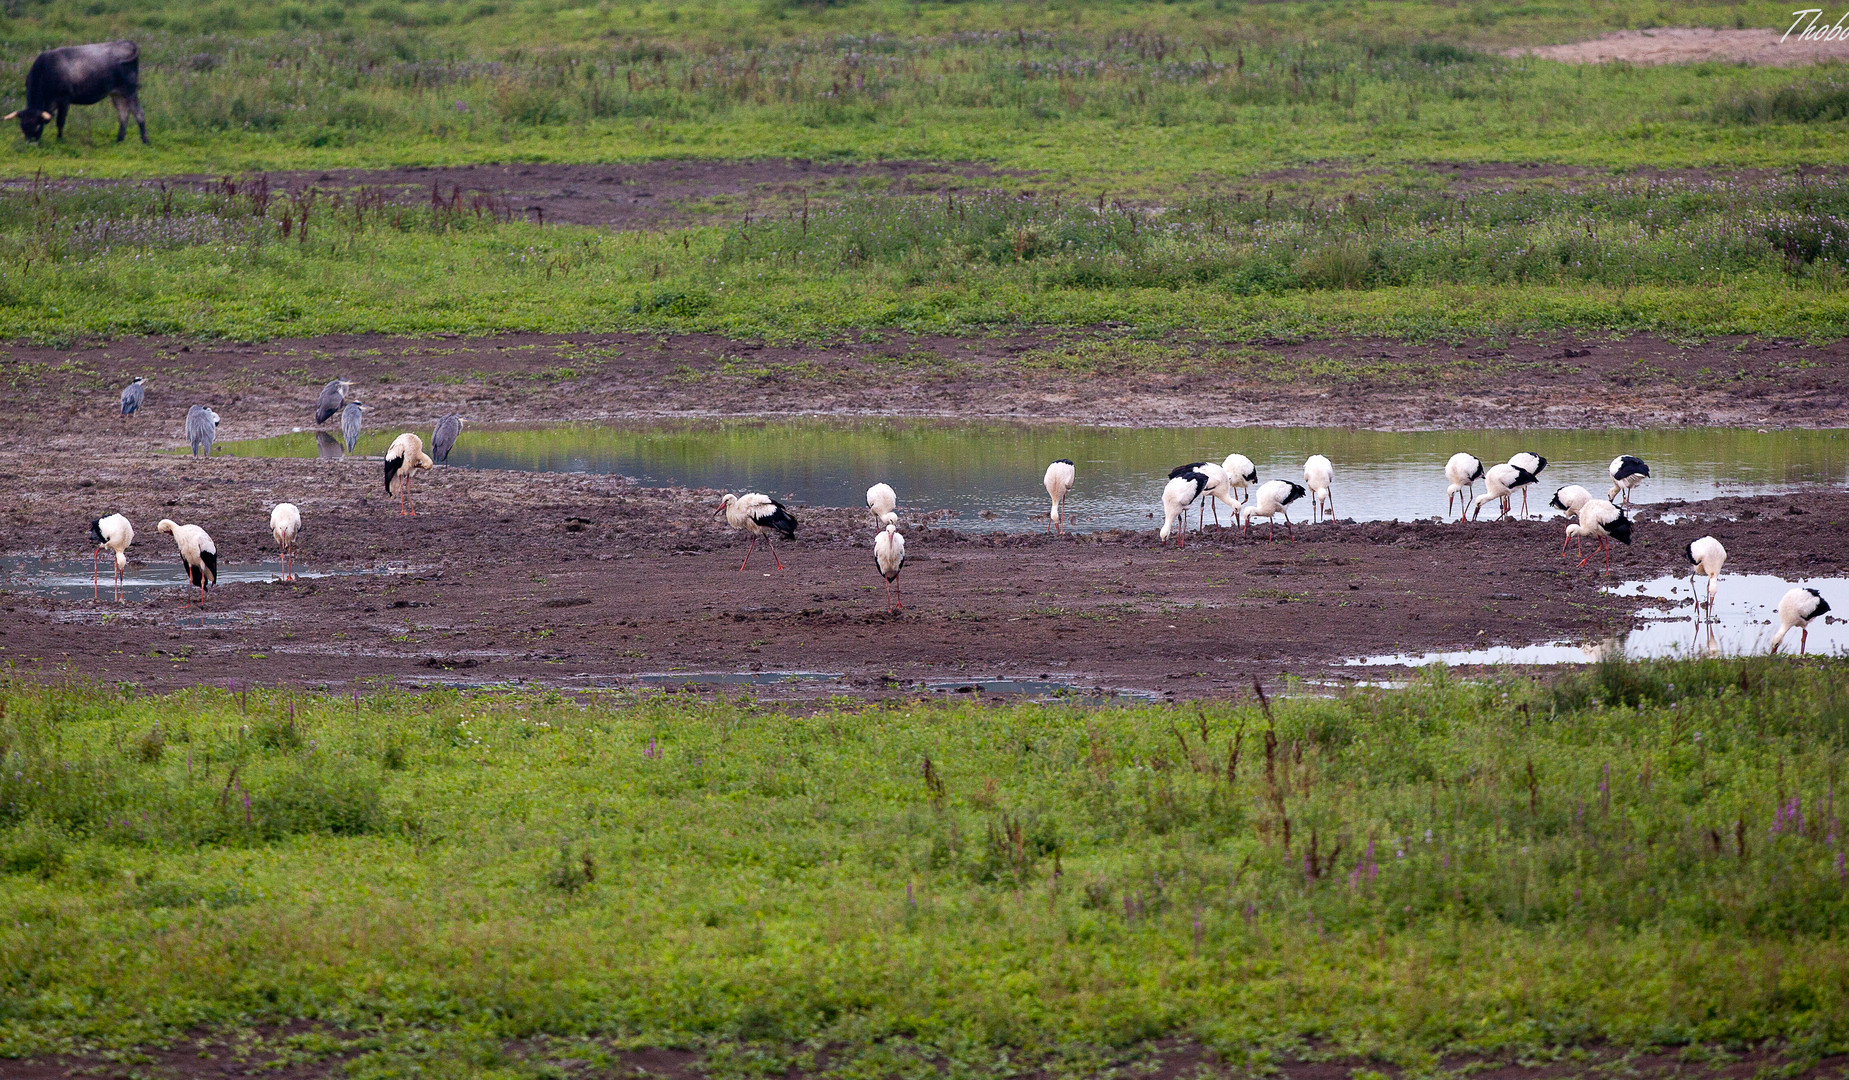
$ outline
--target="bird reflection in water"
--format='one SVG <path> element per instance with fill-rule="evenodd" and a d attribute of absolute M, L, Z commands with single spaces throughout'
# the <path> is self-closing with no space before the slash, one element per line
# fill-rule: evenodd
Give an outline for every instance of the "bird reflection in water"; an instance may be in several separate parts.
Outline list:
<path fill-rule="evenodd" d="M 326 431 L 318 430 L 314 432 L 316 444 L 317 458 L 325 460 L 339 460 L 345 456 L 345 452 L 340 441 Z"/>

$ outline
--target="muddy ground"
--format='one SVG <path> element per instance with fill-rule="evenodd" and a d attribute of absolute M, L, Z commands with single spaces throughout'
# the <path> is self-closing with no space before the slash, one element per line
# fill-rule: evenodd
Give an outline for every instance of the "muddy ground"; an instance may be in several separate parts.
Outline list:
<path fill-rule="evenodd" d="M 69 355 L 16 348 L 0 370 L 15 406 L 0 417 L 0 479 L 10 494 L 0 525 L 0 554 L 83 557 L 90 518 L 119 510 L 137 524 L 136 558 L 175 561 L 171 543 L 152 528 L 161 516 L 206 525 L 228 565 L 272 555 L 266 512 L 279 499 L 297 503 L 307 520 L 298 555 L 304 568 L 388 571 L 283 584 L 226 585 L 197 612 L 175 591 L 127 604 L 58 601 L 17 593 L 1 596 L 0 657 L 18 673 L 47 678 L 66 672 L 157 687 L 232 679 L 341 687 L 384 681 L 469 684 L 526 681 L 573 687 L 632 687 L 637 672 L 805 669 L 839 672 L 858 695 L 912 694 L 928 681 L 1040 677 L 1182 697 L 1237 694 L 1258 674 L 1346 678 L 1345 656 L 1599 637 L 1630 625 L 1632 602 L 1600 594 L 1601 577 L 1559 558 L 1557 524 L 1346 523 L 1300 529 L 1297 543 L 1210 529 L 1184 551 L 1162 548 L 1151 534 L 981 536 L 910 524 L 904 614 L 888 615 L 864 509 L 803 507 L 799 540 L 780 549 L 788 569 L 738 569 L 745 544 L 713 514 L 719 492 L 639 488 L 617 477 L 438 469 L 408 519 L 383 494 L 379 462 L 175 457 L 185 405 L 210 400 L 225 415 L 221 438 L 254 437 L 307 425 L 316 389 L 337 371 L 359 380 L 374 430 L 423 424 L 453 408 L 479 421 L 711 414 L 710 383 L 723 382 L 741 413 L 841 413 L 876 385 L 916 415 L 1237 424 L 1257 398 L 1274 421 L 1388 426 L 1616 423 L 1615 400 L 1668 422 L 1686 407 L 1704 423 L 1841 423 L 1845 364 L 1837 351 L 1774 343 L 1602 343 L 1571 363 L 1543 359 L 1580 346 L 1557 342 L 1478 350 L 1369 345 L 1267 346 L 1291 362 L 1309 349 L 1392 354 L 1431 376 L 1451 364 L 1503 366 L 1497 394 L 1547 406 L 1498 409 L 1408 382 L 1353 387 L 1232 382 L 1181 414 L 1152 408 L 1171 375 L 1028 377 L 1017 362 L 1045 339 L 847 344 L 804 351 L 693 337 L 436 341 L 350 339 L 216 347 L 132 340 Z M 1644 510 L 1636 546 L 1620 550 L 1615 573 L 1642 577 L 1680 569 L 1680 545 L 1709 530 L 1764 572 L 1839 574 L 1849 556 L 1849 493 L 1699 503 L 1694 519 L 1662 527 Z M 897 347 L 973 355 L 963 379 L 877 365 L 868 355 Z M 149 405 L 128 422 L 111 414 L 125 372 L 150 372 Z M 802 366 L 803 376 L 718 374 L 721 354 Z M 1747 376 L 1698 391 L 1678 374 L 1724 358 Z M 838 682 L 778 692 L 840 693 Z"/>

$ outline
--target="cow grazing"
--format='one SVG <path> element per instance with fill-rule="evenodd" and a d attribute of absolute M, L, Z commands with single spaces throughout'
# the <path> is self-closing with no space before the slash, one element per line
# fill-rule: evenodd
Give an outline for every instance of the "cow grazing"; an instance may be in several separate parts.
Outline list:
<path fill-rule="evenodd" d="M 143 144 L 149 143 L 143 110 L 138 101 L 138 45 L 130 40 L 62 47 L 40 53 L 27 74 L 26 105 L 3 119 L 17 119 L 27 140 L 37 142 L 46 123 L 54 120 L 61 140 L 69 105 L 90 105 L 111 97 L 119 119 L 117 142 L 124 140 L 130 116 L 136 122 Z"/>

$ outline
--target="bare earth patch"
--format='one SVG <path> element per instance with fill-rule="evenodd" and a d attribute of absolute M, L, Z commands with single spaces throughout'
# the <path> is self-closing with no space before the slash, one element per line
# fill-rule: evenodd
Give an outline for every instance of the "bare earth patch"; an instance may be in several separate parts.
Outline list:
<path fill-rule="evenodd" d="M 1782 29 L 1666 28 L 1618 31 L 1593 40 L 1541 47 L 1525 47 L 1506 50 L 1505 55 L 1517 57 L 1526 55 L 1566 63 L 1602 63 L 1621 61 L 1643 65 L 1716 61 L 1790 67 L 1849 58 L 1849 41 L 1803 41 Z"/>

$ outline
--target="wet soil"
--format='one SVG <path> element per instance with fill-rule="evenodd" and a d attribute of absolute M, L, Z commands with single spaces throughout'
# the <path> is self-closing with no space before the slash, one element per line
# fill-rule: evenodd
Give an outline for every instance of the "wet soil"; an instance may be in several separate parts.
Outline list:
<path fill-rule="evenodd" d="M 970 162 L 883 161 L 858 163 L 776 159 L 731 161 L 670 159 L 629 164 L 518 163 L 404 167 L 375 170 L 340 169 L 272 172 L 263 175 L 273 190 L 370 188 L 402 203 L 428 203 L 435 198 L 468 206 L 481 196 L 520 219 L 627 230 L 675 227 L 792 211 L 810 199 L 827 199 L 851 191 L 915 194 L 993 185 L 998 179 L 1027 175 Z M 245 182 L 247 178 L 180 176 L 166 180 L 200 187 Z"/>
<path fill-rule="evenodd" d="M 1257 675 L 1341 676 L 1344 656 L 1599 637 L 1629 625 L 1636 602 L 1599 593 L 1604 578 L 1558 557 L 1558 526 L 1537 521 L 1472 524 L 1345 522 L 1297 529 L 1298 542 L 1212 528 L 1177 552 L 1146 531 L 1065 537 L 960 533 L 909 522 L 904 613 L 888 614 L 865 509 L 798 507 L 799 540 L 779 546 L 784 572 L 759 556 L 741 573 L 745 542 L 714 515 L 719 491 L 638 488 L 619 477 L 438 469 L 420 488 L 412 518 L 384 495 L 380 462 L 176 457 L 185 406 L 208 400 L 225 416 L 222 438 L 254 437 L 306 425 L 318 385 L 338 372 L 357 379 L 373 430 L 423 426 L 452 408 L 480 421 L 717 414 L 844 413 L 878 393 L 914 415 L 1183 423 L 1241 423 L 1256 399 L 1271 422 L 1425 426 L 1537 423 L 1569 426 L 1693 415 L 1739 423 L 1841 423 L 1845 365 L 1834 350 L 1766 342 L 1696 348 L 1636 339 L 1561 362 L 1562 342 L 1502 349 L 1337 343 L 1256 346 L 1291 363 L 1318 349 L 1424 368 L 1423 381 L 1352 387 L 1240 382 L 1157 409 L 1171 375 L 1028 377 L 1020 358 L 1049 339 L 851 343 L 805 349 L 691 338 L 505 338 L 470 341 L 354 339 L 198 348 L 171 342 L 121 341 L 71 354 L 15 349 L 0 371 L 16 406 L 0 417 L 0 481 L 11 494 L 0 522 L 0 554 L 84 558 L 90 518 L 122 511 L 137 525 L 136 558 L 175 561 L 171 542 L 152 528 L 162 516 L 206 526 L 226 564 L 271 557 L 267 509 L 285 499 L 303 510 L 302 567 L 385 570 L 385 574 L 223 587 L 198 611 L 176 589 L 127 604 L 0 595 L 0 659 L 31 678 L 82 675 L 158 688 L 229 679 L 305 685 L 533 682 L 574 687 L 632 687 L 639 672 L 828 670 L 864 696 L 915 694 L 926 679 L 1043 678 L 1184 697 L 1237 694 Z M 1680 545 L 1711 529 L 1734 551 L 1741 570 L 1841 574 L 1849 554 L 1849 493 L 1699 503 L 1695 517 L 1666 527 L 1644 510 L 1636 546 L 1618 549 L 1615 577 L 1680 572 Z M 899 347 L 973 357 L 959 379 L 885 367 L 871 357 Z M 150 374 L 148 405 L 127 422 L 110 414 L 123 374 Z M 1708 387 L 1692 370 L 1724 358 L 1743 378 Z M 1461 400 L 1457 385 L 1484 386 L 1484 369 L 1502 371 L 1498 396 Z M 773 374 L 723 374 L 725 356 L 750 356 Z M 780 687 L 789 695 L 843 692 L 837 683 Z"/>

